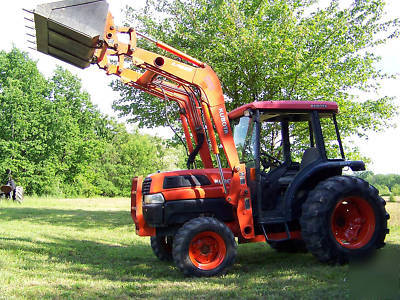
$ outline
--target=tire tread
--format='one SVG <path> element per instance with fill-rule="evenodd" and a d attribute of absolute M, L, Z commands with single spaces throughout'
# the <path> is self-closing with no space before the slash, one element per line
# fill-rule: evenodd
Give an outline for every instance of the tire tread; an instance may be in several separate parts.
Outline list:
<path fill-rule="evenodd" d="M 378 194 L 376 189 L 367 182 L 359 178 L 350 176 L 335 176 L 319 183 L 310 193 L 307 199 L 302 206 L 302 214 L 300 220 L 302 235 L 308 249 L 316 258 L 322 262 L 335 264 L 336 263 L 342 264 L 347 262 L 356 255 L 368 255 L 385 245 L 384 241 L 387 233 L 387 223 L 388 215 L 384 208 L 385 202 Z M 380 231 L 375 233 L 371 241 L 374 239 L 373 244 L 366 248 L 357 249 L 357 251 L 345 251 L 335 244 L 329 233 L 329 229 L 330 223 L 327 224 L 327 216 L 332 207 L 341 196 L 355 191 L 362 193 L 367 197 L 373 200 L 376 207 L 377 219 L 381 222 L 378 227 Z"/>

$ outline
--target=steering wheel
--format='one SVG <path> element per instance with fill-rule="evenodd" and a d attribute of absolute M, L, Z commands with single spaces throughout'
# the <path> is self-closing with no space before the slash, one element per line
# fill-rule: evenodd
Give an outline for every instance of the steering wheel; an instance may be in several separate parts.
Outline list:
<path fill-rule="evenodd" d="M 277 167 L 282 165 L 283 163 L 277 158 L 271 155 L 260 149 L 260 161 L 265 170 L 271 167 Z M 267 156 L 268 160 L 266 158 Z"/>

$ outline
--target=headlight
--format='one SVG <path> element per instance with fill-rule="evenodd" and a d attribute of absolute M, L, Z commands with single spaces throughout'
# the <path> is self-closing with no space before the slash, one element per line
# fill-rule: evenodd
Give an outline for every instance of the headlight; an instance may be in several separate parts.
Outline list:
<path fill-rule="evenodd" d="M 162 194 L 160 193 L 156 193 L 158 194 L 153 194 L 145 195 L 144 198 L 144 203 L 147 204 L 161 204 L 165 202 L 165 200 Z"/>

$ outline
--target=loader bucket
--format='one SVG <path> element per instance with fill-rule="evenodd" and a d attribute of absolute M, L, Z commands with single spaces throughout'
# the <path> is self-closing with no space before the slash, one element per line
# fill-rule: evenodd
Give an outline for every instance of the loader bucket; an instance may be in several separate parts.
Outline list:
<path fill-rule="evenodd" d="M 65 0 L 38 5 L 34 11 L 34 19 L 36 31 L 36 36 L 37 50 L 43 53 L 50 55 L 80 68 L 85 68 L 90 65 L 94 52 L 99 43 L 103 38 L 108 11 L 108 3 L 104 0 Z"/>

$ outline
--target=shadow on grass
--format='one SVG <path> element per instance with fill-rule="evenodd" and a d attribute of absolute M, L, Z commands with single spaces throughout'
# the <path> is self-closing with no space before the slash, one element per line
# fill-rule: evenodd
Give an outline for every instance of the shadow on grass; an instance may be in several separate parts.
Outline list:
<path fill-rule="evenodd" d="M 151 298 L 191 298 L 201 296 L 216 298 L 237 297 L 241 298 L 262 297 L 294 298 L 298 295 L 327 298 L 346 297 L 348 291 L 343 280 L 347 272 L 347 267 L 339 266 L 329 266 L 320 264 L 309 254 L 286 254 L 278 253 L 268 249 L 267 245 L 259 244 L 239 246 L 239 252 L 236 263 L 227 276 L 210 278 L 185 278 L 172 263 L 160 262 L 153 255 L 149 246 L 140 244 L 129 246 L 118 246 L 87 240 L 66 239 L 50 237 L 52 242 L 37 241 L 24 238 L 0 238 L 1 249 L 12 252 L 16 251 L 22 255 L 26 255 L 23 261 L 30 268 L 34 267 L 39 274 L 44 274 L 48 271 L 34 257 L 39 256 L 45 256 L 48 262 L 54 262 L 59 266 L 67 266 L 67 274 L 77 274 L 77 277 L 90 278 L 90 281 L 101 281 L 105 279 L 112 282 L 112 288 L 101 288 L 91 285 L 80 284 L 80 288 L 75 290 L 68 286 L 58 286 L 56 290 L 49 291 L 46 297 L 89 298 L 105 297 L 110 298 L 140 297 Z M 391 251 L 400 251 L 399 245 L 390 245 Z"/>
<path fill-rule="evenodd" d="M 129 211 L 88 211 L 80 209 L 73 210 L 38 208 L 23 208 L 13 207 L 11 208 L 2 208 L 0 211 L 0 219 L 7 221 L 26 221 L 30 223 L 37 224 L 57 226 L 66 226 L 84 229 L 104 227 L 113 228 L 125 225 L 132 225 L 132 220 Z"/>
<path fill-rule="evenodd" d="M 134 240 L 132 245 L 124 246 L 87 240 L 67 239 L 43 234 L 41 237 L 46 240 L 8 237 L 0 237 L 0 248 L 21 257 L 21 269 L 30 268 L 46 277 L 47 268 L 58 268 L 63 267 L 67 269 L 59 272 L 60 276 L 68 276 L 62 273 L 73 274 L 77 277 L 75 285 L 60 285 L 39 295 L 43 298 L 164 298 L 295 298 L 299 296 L 305 298 L 344 298 L 349 296 L 349 289 L 346 281 L 348 266 L 329 266 L 320 264 L 311 254 L 289 254 L 277 253 L 263 243 L 240 245 L 236 263 L 226 276 L 210 278 L 185 278 L 173 264 L 158 261 L 148 246 Z M 16 220 L 27 221 L 34 224 L 76 227 L 82 229 L 100 227 L 114 228 L 132 224 L 129 213 L 124 211 L 96 211 L 22 208 L 7 208 L 0 211 L 0 219 L 7 221 Z M 400 253 L 400 244 L 389 244 L 383 251 L 390 253 Z M 111 286 L 102 286 L 90 283 L 105 280 L 111 282 Z M 34 289 L 23 296 L 38 297 Z M 45 265 L 36 257 L 43 257 L 47 260 Z M 82 283 L 80 278 L 86 278 L 86 282 Z"/>

